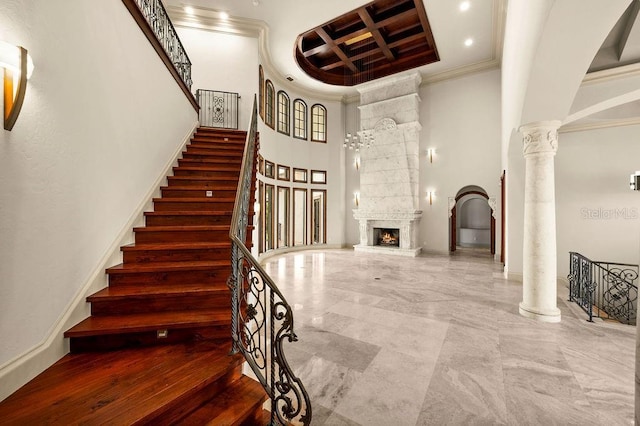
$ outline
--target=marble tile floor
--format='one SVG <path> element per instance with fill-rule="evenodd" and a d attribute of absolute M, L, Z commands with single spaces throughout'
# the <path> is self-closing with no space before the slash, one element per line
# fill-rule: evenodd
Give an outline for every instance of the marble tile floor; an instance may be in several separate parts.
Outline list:
<path fill-rule="evenodd" d="M 540 323 L 518 315 L 518 304 L 521 299 L 521 283 L 503 279 L 500 264 L 494 262 L 488 253 L 480 250 L 463 250 L 453 256 L 430 255 L 408 258 L 355 252 L 349 249 L 292 253 L 267 260 L 264 266 L 295 310 L 295 330 L 300 341 L 285 344 L 286 357 L 309 391 L 313 407 L 312 425 L 633 425 L 635 345 L 635 327 L 606 322 L 588 323 L 582 311 L 566 302 L 568 292 L 564 285 L 559 285 L 558 305 L 562 312 L 562 323 L 556 324 Z"/>

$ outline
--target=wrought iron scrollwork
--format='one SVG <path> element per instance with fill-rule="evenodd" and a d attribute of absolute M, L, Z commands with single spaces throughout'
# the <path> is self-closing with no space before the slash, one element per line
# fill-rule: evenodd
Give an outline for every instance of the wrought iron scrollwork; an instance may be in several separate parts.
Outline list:
<path fill-rule="evenodd" d="M 636 283 L 638 278 L 638 265 L 593 261 L 578 253 L 570 252 L 570 272 L 568 276 L 570 287 L 570 300 L 576 302 L 589 316 L 590 321 L 595 317 L 614 319 L 622 323 L 635 324 L 636 319 L 638 291 Z"/>
<path fill-rule="evenodd" d="M 196 92 L 196 97 L 200 106 L 199 119 L 201 126 L 209 127 L 238 129 L 239 93 L 198 89 Z"/>
<path fill-rule="evenodd" d="M 190 90 L 192 84 L 191 71 L 191 62 L 165 9 L 161 0 L 134 0 L 149 25 L 168 56 L 173 64 L 180 77 Z"/>
<path fill-rule="evenodd" d="M 233 351 L 242 353 L 271 399 L 271 425 L 286 425 L 296 423 L 309 425 L 312 417 L 312 410 L 309 397 L 300 379 L 295 376 L 285 356 L 283 343 L 297 341 L 294 329 L 293 311 L 275 284 L 251 254 L 245 244 L 250 207 L 253 173 L 255 173 L 255 157 L 257 134 L 257 108 L 255 98 L 250 130 L 248 134 L 235 204 L 230 235 L 232 242 L 232 274 L 228 281 L 232 294 L 232 325 Z"/>

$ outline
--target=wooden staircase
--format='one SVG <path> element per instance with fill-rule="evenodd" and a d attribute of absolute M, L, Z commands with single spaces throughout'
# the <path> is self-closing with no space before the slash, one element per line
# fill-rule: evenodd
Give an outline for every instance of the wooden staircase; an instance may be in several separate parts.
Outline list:
<path fill-rule="evenodd" d="M 244 147 L 246 132 L 200 128 L 192 139 L 159 198 L 154 199 L 154 211 L 145 213 L 146 226 L 135 229 L 135 243 L 122 247 L 123 263 L 108 269 L 110 286 L 86 298 L 91 305 L 91 316 L 65 332 L 72 352 L 0 403 L 0 425 L 138 424 L 239 425 L 264 424 L 262 405 L 267 397 L 260 384 L 241 374 L 242 355 L 229 355 L 231 314 L 230 294 L 226 281 L 231 271 L 229 231 Z M 249 247 L 252 226 L 247 231 Z"/>

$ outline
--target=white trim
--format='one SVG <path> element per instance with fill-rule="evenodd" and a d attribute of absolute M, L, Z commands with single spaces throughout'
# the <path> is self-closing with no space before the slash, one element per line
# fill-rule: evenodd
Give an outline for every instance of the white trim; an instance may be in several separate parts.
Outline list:
<path fill-rule="evenodd" d="M 595 122 L 591 122 L 571 124 L 563 126 L 558 129 L 559 133 L 567 133 L 581 131 L 586 131 L 606 128 L 615 127 L 627 126 L 640 124 L 640 118 L 636 117 L 635 118 L 617 119 L 606 120 Z"/>
<path fill-rule="evenodd" d="M 626 65 L 605 70 L 593 72 L 586 74 L 580 86 L 603 83 L 621 78 L 632 77 L 640 75 L 640 63 L 633 63 L 635 64 Z"/>
<path fill-rule="evenodd" d="M 69 352 L 69 342 L 63 336 L 64 331 L 88 316 L 90 312 L 86 297 L 107 285 L 106 268 L 120 262 L 122 258 L 120 247 L 133 241 L 133 227 L 144 222 L 144 213 L 152 204 L 152 197 L 159 195 L 159 189 L 192 136 L 199 123 L 195 120 L 193 126 L 185 136 L 182 142 L 138 206 L 90 275 L 83 286 L 79 289 L 60 317 L 53 325 L 44 339 L 27 351 L 0 365 L 0 402 L 37 375 L 49 367 Z"/>

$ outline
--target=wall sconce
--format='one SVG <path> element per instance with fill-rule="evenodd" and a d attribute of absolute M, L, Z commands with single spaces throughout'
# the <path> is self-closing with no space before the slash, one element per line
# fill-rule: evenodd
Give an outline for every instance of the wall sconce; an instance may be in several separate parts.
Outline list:
<path fill-rule="evenodd" d="M 355 193 L 354 191 L 354 202 L 357 208 L 359 205 L 359 203 L 360 193 L 356 191 Z"/>
<path fill-rule="evenodd" d="M 635 173 L 630 175 L 630 189 L 633 190 L 640 191 L 640 171 L 636 171 Z"/>
<path fill-rule="evenodd" d="M 13 127 L 19 115 L 24 99 L 26 91 L 26 81 L 31 76 L 33 69 L 33 63 L 25 48 L 14 46 L 5 42 L 0 41 L 0 68 L 4 68 L 4 129 L 10 131 Z"/>
<path fill-rule="evenodd" d="M 435 191 L 427 191 L 427 199 L 429 200 L 429 204 L 432 205 L 433 200 L 435 197 Z"/>
<path fill-rule="evenodd" d="M 354 162 L 354 163 L 356 170 L 359 170 L 360 166 L 360 157 L 358 156 L 356 156 Z"/>
<path fill-rule="evenodd" d="M 256 201 L 254 204 L 254 214 L 259 214 L 260 212 L 260 203 Z"/>
<path fill-rule="evenodd" d="M 432 163 L 433 162 L 433 158 L 436 152 L 435 148 L 428 148 L 427 151 L 427 155 L 429 159 L 430 163 Z"/>

